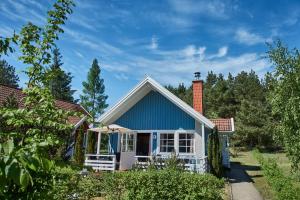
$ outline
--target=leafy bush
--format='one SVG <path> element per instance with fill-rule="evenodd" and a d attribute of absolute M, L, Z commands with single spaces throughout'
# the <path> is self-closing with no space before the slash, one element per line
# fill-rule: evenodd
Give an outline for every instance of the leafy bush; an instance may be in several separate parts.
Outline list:
<path fill-rule="evenodd" d="M 55 175 L 53 188 L 49 189 L 49 195 L 54 199 L 62 200 L 73 199 L 87 200 L 96 197 L 100 197 L 103 191 L 103 184 L 102 177 L 98 174 L 91 173 L 85 176 L 79 174 L 79 171 L 75 170 L 70 167 L 63 167 L 61 168 L 56 168 L 54 173 Z"/>
<path fill-rule="evenodd" d="M 274 191 L 275 191 L 277 199 L 282 200 L 299 200 L 300 198 L 300 189 L 293 185 L 293 184 L 292 180 L 288 177 L 284 175 L 282 171 L 278 166 L 275 159 L 265 159 L 262 154 L 259 153 L 258 150 L 254 150 L 254 155 L 261 165 L 264 174 L 269 184 Z"/>
<path fill-rule="evenodd" d="M 146 171 L 132 171 L 120 173 L 114 173 L 104 174 L 103 181 L 103 188 L 107 199 L 121 200 L 122 199 L 134 199 L 136 200 L 143 199 L 212 199 L 216 200 L 221 199 L 222 191 L 224 184 L 223 180 L 219 179 L 209 174 L 205 175 L 195 174 L 173 170 L 150 170 Z"/>

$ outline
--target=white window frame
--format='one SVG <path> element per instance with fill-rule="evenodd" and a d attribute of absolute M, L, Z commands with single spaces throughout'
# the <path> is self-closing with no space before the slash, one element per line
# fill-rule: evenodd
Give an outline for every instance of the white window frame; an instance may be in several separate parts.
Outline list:
<path fill-rule="evenodd" d="M 176 143 L 175 145 L 176 141 L 174 132 L 162 132 L 160 133 L 159 134 L 159 143 L 158 141 L 159 145 L 158 148 L 158 152 L 162 154 L 170 154 L 174 151 L 170 152 L 165 151 L 167 152 L 162 152 L 161 149 L 161 135 L 164 134 L 169 134 L 174 136 L 173 138 L 174 146 L 173 144 L 173 148 L 176 152 Z M 165 147 L 168 148 L 168 145 Z"/>
<path fill-rule="evenodd" d="M 193 132 L 180 132 L 176 133 L 178 134 L 178 153 L 182 155 L 182 154 L 185 155 L 194 155 L 195 153 L 195 133 Z M 185 134 L 188 135 L 186 134 L 192 135 L 192 139 L 184 139 L 185 141 L 190 140 L 192 144 L 189 146 L 185 145 L 184 147 L 192 147 L 192 152 L 180 152 L 180 139 L 179 135 L 181 134 Z"/>
<path fill-rule="evenodd" d="M 172 153 L 170 152 L 161 152 L 160 149 L 160 135 L 164 133 L 169 133 L 174 134 L 174 147 L 176 154 L 181 155 L 196 155 L 196 138 L 195 134 L 196 134 L 195 130 L 189 130 L 180 129 L 176 130 L 156 130 L 152 132 L 157 132 L 157 148 L 156 150 L 157 154 L 162 155 L 169 155 Z M 194 134 L 193 143 L 193 153 L 179 153 L 179 133 L 187 133 Z"/>
<path fill-rule="evenodd" d="M 122 134 L 121 141 L 121 152 L 135 152 L 136 140 L 136 134 L 131 132 L 130 133 L 126 133 Z M 128 150 L 128 143 L 129 135 L 133 135 L 133 137 L 132 142 L 133 142 L 132 146 L 132 150 Z M 124 140 L 125 141 L 125 145 L 124 142 Z M 124 139 L 125 136 L 125 140 Z"/>

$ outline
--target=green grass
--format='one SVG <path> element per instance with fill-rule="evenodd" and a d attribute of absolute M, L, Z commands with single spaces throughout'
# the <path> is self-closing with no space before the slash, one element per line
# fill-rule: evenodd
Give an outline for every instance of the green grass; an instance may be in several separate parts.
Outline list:
<path fill-rule="evenodd" d="M 262 171 L 258 169 L 259 170 L 246 170 L 247 173 L 253 181 L 255 186 L 264 198 L 265 199 L 275 199 L 274 197 L 274 193 L 271 188 L 268 184 L 264 176 Z M 272 152 L 270 153 L 262 153 L 265 158 L 271 158 L 275 159 L 278 165 L 286 176 L 290 176 L 292 178 L 295 185 L 300 187 L 299 175 L 292 174 L 291 169 L 291 165 L 289 161 L 284 152 Z M 239 162 L 243 165 L 255 166 L 259 166 L 259 165 L 258 161 L 254 158 L 252 151 L 237 151 L 239 152 L 235 152 L 236 156 L 237 157 L 231 157 L 231 161 L 235 162 Z"/>
<path fill-rule="evenodd" d="M 258 170 L 246 170 L 246 172 L 252 180 L 254 185 L 263 197 L 265 200 L 269 200 L 274 199 L 274 194 L 267 182 L 264 176 L 263 177 L 263 173 L 258 167 Z M 231 161 L 234 162 L 239 162 L 242 164 L 240 165 L 251 166 L 255 166 L 259 167 L 259 164 L 252 154 L 252 152 L 250 151 L 242 151 L 238 152 L 236 157 L 231 157 Z"/>

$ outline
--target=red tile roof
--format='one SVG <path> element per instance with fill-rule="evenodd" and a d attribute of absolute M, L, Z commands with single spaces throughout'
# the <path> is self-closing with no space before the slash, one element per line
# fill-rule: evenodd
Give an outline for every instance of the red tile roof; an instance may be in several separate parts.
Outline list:
<path fill-rule="evenodd" d="M 217 127 L 219 132 L 233 132 L 234 130 L 234 125 L 233 118 L 229 119 L 210 119 L 210 121 L 212 121 Z"/>
<path fill-rule="evenodd" d="M 25 95 L 24 94 L 21 89 L 15 88 L 9 86 L 1 85 L 0 83 L 0 107 L 1 107 L 3 103 L 9 95 L 14 94 L 18 102 L 20 107 L 24 107 L 24 103 L 23 99 Z M 88 115 L 88 113 L 78 104 L 73 103 L 60 100 L 55 100 L 55 103 L 58 108 L 63 109 L 68 111 L 79 112 L 85 115 Z M 69 122 L 74 125 L 76 125 L 81 119 L 80 117 L 76 116 L 70 116 L 69 118 Z"/>

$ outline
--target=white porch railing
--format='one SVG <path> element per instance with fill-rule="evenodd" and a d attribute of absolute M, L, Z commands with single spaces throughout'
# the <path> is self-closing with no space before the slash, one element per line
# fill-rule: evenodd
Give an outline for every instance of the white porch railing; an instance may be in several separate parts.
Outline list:
<path fill-rule="evenodd" d="M 196 172 L 199 173 L 203 173 L 208 171 L 208 168 L 207 157 L 202 158 L 198 158 L 194 156 L 190 155 L 179 155 L 178 158 L 183 160 L 185 164 L 184 165 L 185 169 L 188 171 Z M 154 159 L 156 159 L 155 165 L 163 166 L 164 164 L 164 160 L 170 157 L 168 156 L 170 155 L 161 155 L 157 156 L 135 156 L 136 161 L 135 163 L 140 167 L 144 169 L 148 168 L 148 167 L 153 160 Z"/>
<path fill-rule="evenodd" d="M 94 170 L 99 171 L 114 171 L 116 167 L 116 156 L 114 155 L 109 155 L 91 154 L 85 154 L 85 160 L 84 164 L 85 166 L 89 166 L 93 168 Z"/>

